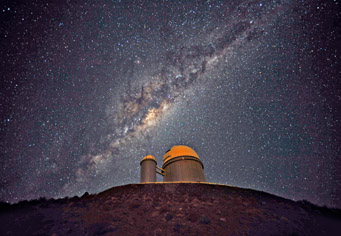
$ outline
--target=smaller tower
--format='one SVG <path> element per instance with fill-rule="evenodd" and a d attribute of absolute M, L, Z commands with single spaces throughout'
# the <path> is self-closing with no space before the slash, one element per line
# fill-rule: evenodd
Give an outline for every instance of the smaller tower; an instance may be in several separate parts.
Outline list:
<path fill-rule="evenodd" d="M 141 167 L 141 177 L 140 181 L 141 183 L 148 182 L 156 182 L 156 165 L 157 163 L 155 157 L 151 155 L 148 155 L 144 157 L 140 163 Z"/>

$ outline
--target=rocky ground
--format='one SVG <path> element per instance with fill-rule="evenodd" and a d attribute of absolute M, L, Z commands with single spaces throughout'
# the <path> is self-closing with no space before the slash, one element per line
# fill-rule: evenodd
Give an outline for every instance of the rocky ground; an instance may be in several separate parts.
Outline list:
<path fill-rule="evenodd" d="M 258 191 L 220 185 L 197 183 L 160 183 L 158 184 L 134 184 L 116 187 L 95 195 L 86 194 L 80 197 L 52 200 L 43 199 L 11 205 L 2 202 L 0 213 L 0 235 L 59 235 L 158 235 L 296 235 L 341 235 L 341 210 L 316 206 L 306 201 L 296 202 Z"/>

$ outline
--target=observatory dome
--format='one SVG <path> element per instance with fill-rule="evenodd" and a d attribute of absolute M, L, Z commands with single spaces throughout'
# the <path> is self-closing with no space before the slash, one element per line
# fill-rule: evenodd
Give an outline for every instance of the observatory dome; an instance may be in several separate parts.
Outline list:
<path fill-rule="evenodd" d="M 157 164 L 155 159 L 152 155 L 148 155 L 143 158 L 140 163 L 141 167 L 141 183 L 152 183 L 156 182 L 156 173 L 157 173 L 163 176 L 163 182 L 191 181 L 192 182 L 206 182 L 204 171 L 204 167 L 197 153 L 191 148 L 187 146 L 182 145 L 174 146 L 164 154 L 163 159 L 163 163 L 162 168 L 155 165 Z"/>
<path fill-rule="evenodd" d="M 197 153 L 191 148 L 187 146 L 181 145 L 176 145 L 178 146 L 174 146 L 164 154 L 163 159 L 163 163 L 165 163 L 177 157 L 189 156 L 192 157 L 196 158 L 200 160 L 200 159 Z"/>
<path fill-rule="evenodd" d="M 147 160 L 151 160 L 155 162 L 156 162 L 156 161 L 155 157 L 151 155 L 148 155 L 146 156 L 142 159 L 140 163 L 142 163 L 142 162 Z"/>
<path fill-rule="evenodd" d="M 162 168 L 164 176 L 164 182 L 185 181 L 202 182 L 206 182 L 203 169 L 205 169 L 197 153 L 191 148 L 187 146 L 182 145 L 174 146 L 164 154 L 163 159 L 163 163 Z"/>

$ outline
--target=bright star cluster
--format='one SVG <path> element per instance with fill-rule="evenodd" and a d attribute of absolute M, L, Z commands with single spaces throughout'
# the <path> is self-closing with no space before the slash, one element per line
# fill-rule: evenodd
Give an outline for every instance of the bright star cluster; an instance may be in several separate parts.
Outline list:
<path fill-rule="evenodd" d="M 139 162 L 145 155 L 153 154 L 161 166 L 163 153 L 175 144 L 188 145 L 196 151 L 204 163 L 207 181 L 264 191 L 295 200 L 305 199 L 320 205 L 340 207 L 341 181 L 340 139 L 341 125 L 340 14 L 337 10 L 340 1 L 292 1 L 284 0 L 262 1 L 255 0 L 231 1 L 126 1 L 122 0 L 76 1 L 63 0 L 53 4 L 42 1 L 10 2 L 1 4 L 1 14 L 0 159 L 0 200 L 10 202 L 43 197 L 54 198 L 100 192 L 114 186 L 139 182 Z"/>

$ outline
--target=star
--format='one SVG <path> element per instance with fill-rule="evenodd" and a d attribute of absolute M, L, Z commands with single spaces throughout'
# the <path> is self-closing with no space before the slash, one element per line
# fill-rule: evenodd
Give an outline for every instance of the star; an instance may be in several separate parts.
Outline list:
<path fill-rule="evenodd" d="M 204 165 L 208 181 L 265 191 L 294 200 L 306 199 L 320 205 L 340 207 L 339 134 L 340 130 L 340 70 L 339 29 L 340 15 L 337 11 L 338 2 L 316 1 L 312 2 L 208 1 L 170 2 L 137 1 L 133 4 L 119 1 L 90 3 L 89 1 L 54 4 L 39 1 L 25 4 L 11 3 L 3 6 L 1 52 L 2 75 L 0 95 L 1 201 L 17 202 L 23 200 L 81 195 L 85 192 L 97 193 L 113 186 L 139 182 L 139 161 L 150 153 L 160 162 L 165 151 L 175 145 L 185 145 L 195 149 Z"/>

